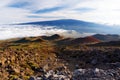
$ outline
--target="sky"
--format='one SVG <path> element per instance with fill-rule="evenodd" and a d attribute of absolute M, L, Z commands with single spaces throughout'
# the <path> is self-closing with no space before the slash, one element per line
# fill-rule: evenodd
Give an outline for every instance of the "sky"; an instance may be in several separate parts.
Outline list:
<path fill-rule="evenodd" d="M 17 23 L 39 21 L 53 20 L 60 19 L 75 19 L 87 21 L 99 23 L 108 24 L 119 24 L 120 26 L 120 4 L 120 0 L 1 0 L 0 3 L 0 24 L 10 24 Z"/>

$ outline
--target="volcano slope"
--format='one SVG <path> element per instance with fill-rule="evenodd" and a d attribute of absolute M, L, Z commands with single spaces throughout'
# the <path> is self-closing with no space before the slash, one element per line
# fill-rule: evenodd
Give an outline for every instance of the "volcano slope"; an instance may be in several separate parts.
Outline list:
<path fill-rule="evenodd" d="M 92 37 L 78 38 L 77 39 L 71 38 L 65 38 L 55 34 L 56 35 L 48 36 L 29 37 L 13 39 L 2 41 L 0 41 L 0 79 L 3 80 L 16 80 L 14 79 L 20 80 L 18 79 L 26 80 L 30 80 L 31 76 L 42 76 L 48 72 L 48 71 L 52 70 L 55 72 L 57 72 L 63 70 L 68 73 L 65 74 L 68 74 L 69 72 L 70 76 L 69 79 L 78 80 L 85 80 L 87 79 L 82 79 L 78 77 L 77 79 L 74 79 L 72 73 L 74 70 L 79 69 L 94 69 L 96 68 L 104 70 L 115 69 L 119 68 L 120 66 L 120 45 L 118 46 L 92 46 L 92 45 L 97 43 L 101 43 L 101 41 Z M 118 72 L 116 76 L 112 76 L 113 79 L 117 79 L 120 71 L 118 70 L 117 69 Z M 53 79 L 51 80 L 55 80 L 57 79 Z M 52 79 L 47 79 L 50 80 Z"/>

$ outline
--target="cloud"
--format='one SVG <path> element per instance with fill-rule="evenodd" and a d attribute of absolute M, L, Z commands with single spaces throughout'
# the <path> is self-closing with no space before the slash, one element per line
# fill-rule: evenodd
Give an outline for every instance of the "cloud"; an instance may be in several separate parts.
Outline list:
<path fill-rule="evenodd" d="M 90 8 L 85 7 L 81 8 L 73 9 L 76 11 L 82 13 L 90 12 L 96 10 L 94 8 Z"/>
<path fill-rule="evenodd" d="M 4 0 L 0 1 L 1 5 L 0 3 L 0 8 L 2 8 L 8 5 L 12 0 Z"/>
<path fill-rule="evenodd" d="M 78 37 L 82 37 L 87 36 L 92 34 L 90 33 L 81 33 L 81 34 L 73 30 L 58 29 L 52 26 L 53 27 L 49 26 L 44 27 L 46 26 L 42 27 L 43 26 L 33 26 L 27 25 L 29 26 L 24 25 L 26 26 L 23 26 L 19 25 L 21 26 L 15 25 L 3 25 L 1 26 L 0 27 L 0 32 L 1 36 L 0 34 L 0 40 L 8 39 L 13 38 L 29 37 L 37 36 L 41 36 L 45 35 L 49 36 L 57 33 L 58 34 L 62 35 L 60 36 L 69 37 L 74 37 L 74 38 Z"/>
<path fill-rule="evenodd" d="M 102 23 L 116 24 L 120 24 L 119 22 L 120 20 L 120 10 L 119 12 L 120 4 L 119 6 L 120 0 L 73 0 L 49 0 L 51 1 L 45 0 L 2 0 L 0 6 L 0 18 L 1 18 L 0 22 L 1 24 L 5 23 L 5 24 L 9 23 L 24 22 L 36 21 L 49 20 L 57 19 L 67 18 L 77 19 L 86 21 Z M 44 16 L 50 16 L 48 18 Z M 29 15 L 35 15 L 33 16 L 29 17 L 31 16 Z M 43 18 L 40 17 L 42 17 L 43 15 Z M 51 16 L 53 17 L 50 17 Z M 64 17 L 61 17 L 62 16 Z"/>
<path fill-rule="evenodd" d="M 62 7 L 57 6 L 59 7 L 48 8 L 40 10 L 35 11 L 34 13 L 36 14 L 49 13 L 55 11 L 61 10 L 65 7 L 61 6 Z"/>
<path fill-rule="evenodd" d="M 16 2 L 12 4 L 7 7 L 19 8 L 23 8 L 30 5 L 30 3 L 28 2 Z"/>
<path fill-rule="evenodd" d="M 29 15 L 26 17 L 31 18 L 43 18 L 41 19 L 48 18 L 46 19 L 51 18 L 49 19 L 54 18 L 66 18 L 63 16 L 45 16 L 33 15 Z"/>

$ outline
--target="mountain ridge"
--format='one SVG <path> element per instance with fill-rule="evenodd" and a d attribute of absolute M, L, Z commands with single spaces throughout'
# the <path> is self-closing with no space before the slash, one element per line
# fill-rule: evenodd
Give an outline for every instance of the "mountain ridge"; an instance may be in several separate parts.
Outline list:
<path fill-rule="evenodd" d="M 119 29 L 120 29 L 119 27 L 109 26 L 111 25 L 100 24 L 92 22 L 82 21 L 83 20 L 68 19 L 60 19 L 58 20 L 44 21 L 31 22 L 25 23 L 21 23 L 17 25 L 35 25 L 39 26 L 39 25 L 44 27 L 45 26 L 55 26 L 57 28 L 69 30 L 74 30 L 78 32 L 82 33 L 86 32 L 84 33 L 98 33 L 99 34 L 104 33 L 108 34 L 112 33 L 115 34 L 119 34 L 120 33 Z"/>

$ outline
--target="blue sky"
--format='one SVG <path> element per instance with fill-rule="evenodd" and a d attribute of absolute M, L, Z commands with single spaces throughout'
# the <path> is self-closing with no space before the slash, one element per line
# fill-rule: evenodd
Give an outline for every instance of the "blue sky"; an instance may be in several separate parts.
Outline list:
<path fill-rule="evenodd" d="M 52 20 L 59 19 L 75 19 L 87 21 L 100 23 L 113 24 L 120 24 L 120 4 L 119 6 L 120 0 L 73 0 L 75 1 L 71 0 L 2 0 L 0 4 L 0 24 L 17 23 L 23 22 L 38 21 Z"/>

